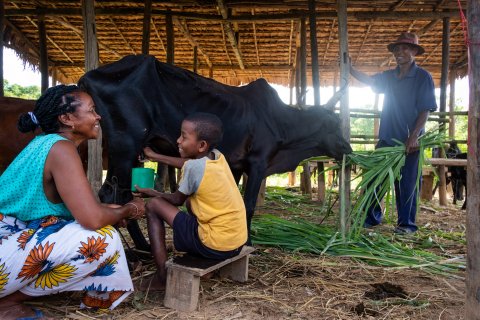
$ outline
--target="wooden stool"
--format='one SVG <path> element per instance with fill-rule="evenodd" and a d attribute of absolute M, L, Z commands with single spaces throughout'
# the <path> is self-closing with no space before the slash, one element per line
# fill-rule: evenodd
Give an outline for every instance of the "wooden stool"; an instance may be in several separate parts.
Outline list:
<path fill-rule="evenodd" d="M 187 254 L 168 260 L 166 264 L 167 270 L 167 276 L 166 289 L 164 303 L 166 307 L 182 311 L 193 311 L 197 308 L 199 293 L 200 277 L 213 271 L 219 269 L 221 276 L 240 282 L 246 282 L 248 279 L 248 270 L 249 254 L 256 250 L 252 247 L 244 246 L 239 255 L 229 259 L 220 261 L 216 260 L 210 260 L 192 256 Z"/>
<path fill-rule="evenodd" d="M 422 200 L 431 201 L 433 197 L 433 183 L 435 175 L 434 170 L 431 168 L 423 168 L 422 171 L 422 179 L 420 193 L 420 197 Z"/>

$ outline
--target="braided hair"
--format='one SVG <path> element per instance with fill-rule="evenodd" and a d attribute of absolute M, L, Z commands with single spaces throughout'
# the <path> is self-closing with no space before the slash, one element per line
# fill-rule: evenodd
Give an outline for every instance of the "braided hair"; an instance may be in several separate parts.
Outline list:
<path fill-rule="evenodd" d="M 46 90 L 36 102 L 33 112 L 24 113 L 19 118 L 17 125 L 18 130 L 25 133 L 27 132 L 34 131 L 37 127 L 41 127 L 42 131 L 46 133 L 54 133 L 59 131 L 60 125 L 58 118 L 59 115 L 75 112 L 76 108 L 79 104 L 73 103 L 78 99 L 71 93 L 84 91 L 75 85 L 57 85 Z"/>

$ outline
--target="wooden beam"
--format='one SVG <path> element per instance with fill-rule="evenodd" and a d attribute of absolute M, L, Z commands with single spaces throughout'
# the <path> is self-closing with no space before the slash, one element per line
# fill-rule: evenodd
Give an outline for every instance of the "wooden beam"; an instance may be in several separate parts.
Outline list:
<path fill-rule="evenodd" d="M 288 65 L 291 65 L 292 63 L 292 51 L 294 36 L 295 27 L 294 26 L 294 20 L 291 20 L 290 34 L 289 39 L 288 59 Z"/>
<path fill-rule="evenodd" d="M 172 64 L 174 64 L 174 37 L 173 24 L 172 20 L 173 18 L 171 14 L 167 14 L 165 17 L 166 21 L 166 25 L 167 45 L 167 53 L 166 57 L 167 63 Z"/>
<path fill-rule="evenodd" d="M 457 159 L 439 158 L 426 158 L 426 163 L 437 166 L 467 166 L 467 159 Z"/>
<path fill-rule="evenodd" d="M 152 0 L 145 0 L 144 5 L 143 29 L 142 36 L 142 54 L 149 54 L 150 38 L 151 22 Z"/>
<path fill-rule="evenodd" d="M 442 68 L 440 84 L 440 112 L 446 112 L 446 98 L 447 84 L 449 64 L 449 49 L 450 27 L 450 22 L 449 18 L 444 18 L 443 21 L 442 46 Z M 441 165 L 438 167 L 439 183 L 439 205 L 447 205 L 446 184 L 445 170 L 445 166 Z M 444 122 L 440 122 L 439 128 L 440 134 L 445 134 L 446 127 Z M 443 156 L 444 151 L 441 148 L 440 152 L 440 156 Z M 442 120 L 446 119 L 443 114 L 440 118 Z"/>
<path fill-rule="evenodd" d="M 254 39 L 255 50 L 256 54 L 257 64 L 260 65 L 260 60 L 259 55 L 258 44 L 256 30 L 256 26 L 255 22 L 252 23 Z M 253 16 L 255 13 L 255 9 L 254 9 L 251 10 Z"/>
<path fill-rule="evenodd" d="M 312 77 L 312 84 L 314 91 L 314 106 L 320 106 L 320 85 L 318 59 L 317 31 L 316 29 L 315 0 L 308 0 L 309 12 L 310 35 L 311 47 L 311 55 Z"/>
<path fill-rule="evenodd" d="M 94 0 L 82 0 L 81 3 L 82 7 L 83 25 L 84 50 L 85 60 L 85 71 L 87 72 L 97 68 L 99 63 L 98 47 L 96 33 L 96 27 L 94 5 Z M 100 129 L 99 137 L 95 140 L 88 140 L 88 162 L 87 177 L 96 196 L 102 185 L 102 135 Z"/>
<path fill-rule="evenodd" d="M 152 25 L 154 29 L 155 33 L 156 36 L 159 41 L 161 47 L 165 54 L 166 56 L 167 52 L 167 51 L 162 39 L 157 28 L 156 29 L 155 21 L 152 17 Z"/>
<path fill-rule="evenodd" d="M 83 30 L 81 30 L 73 25 L 69 22 L 63 20 L 63 19 L 56 17 L 48 17 L 51 19 L 64 26 L 65 27 L 70 29 L 82 39 L 84 39 L 84 37 Z M 122 55 L 118 53 L 118 52 L 108 47 L 108 46 L 97 40 L 97 47 L 109 52 L 115 55 L 117 57 L 121 59 Z"/>
<path fill-rule="evenodd" d="M 340 114 L 343 136 L 346 141 L 350 141 L 350 118 L 348 94 L 349 70 L 349 65 L 348 56 L 349 58 L 348 43 L 347 16 L 347 0 L 337 0 L 338 27 L 339 41 L 340 73 L 340 88 L 342 88 L 346 91 L 340 99 Z M 342 198 L 341 205 L 340 221 L 342 238 L 344 239 L 349 226 L 347 224 L 347 215 L 350 211 L 350 188 L 351 172 L 349 168 L 346 168 L 346 170 L 342 170 L 340 177 L 341 181 L 341 188 L 340 193 Z"/>
<path fill-rule="evenodd" d="M 454 116 L 455 108 L 455 90 L 456 74 L 455 70 L 451 69 L 450 68 L 449 77 L 450 90 L 449 93 L 449 136 L 451 139 L 455 139 L 455 114 Z"/>
<path fill-rule="evenodd" d="M 197 46 L 194 47 L 193 56 L 193 72 L 196 73 L 197 73 L 198 61 L 198 50 Z"/>
<path fill-rule="evenodd" d="M 213 66 L 211 61 L 208 55 L 201 47 L 197 41 L 193 38 L 189 31 L 187 26 L 186 21 L 181 21 L 177 18 L 175 17 L 174 16 L 173 21 L 177 27 L 182 33 L 183 35 L 195 50 L 197 50 L 203 57 L 205 61 L 209 68 Z"/>
<path fill-rule="evenodd" d="M 229 21 L 225 21 L 224 23 L 223 21 L 223 27 L 231 45 L 238 62 L 239 67 L 243 70 L 244 69 L 244 65 L 242 56 L 234 33 L 232 29 L 231 23 Z M 228 17 L 228 12 L 227 8 L 224 3 L 223 0 L 217 0 L 217 5 L 223 19 L 227 19 Z"/>
<path fill-rule="evenodd" d="M 250 22 L 255 21 L 260 22 L 298 19 L 302 17 L 307 17 L 309 13 L 307 10 L 291 10 L 291 13 L 252 15 L 243 15 L 233 16 L 226 18 L 221 15 L 207 14 L 179 11 L 171 11 L 170 14 L 179 17 L 195 20 L 213 21 L 234 22 Z M 387 11 L 373 11 L 351 12 L 350 16 L 355 19 L 360 20 L 383 19 L 388 20 L 427 20 L 442 19 L 446 17 L 457 18 L 460 11 L 456 10 L 446 10 L 437 12 L 432 11 L 428 12 L 422 11 L 399 11 L 395 12 Z M 74 8 L 38 8 L 36 9 L 6 9 L 6 16 L 36 16 L 42 14 L 46 16 L 81 16 L 81 10 Z M 97 8 L 95 11 L 96 16 L 129 16 L 136 15 L 140 16 L 144 14 L 144 8 L 131 8 Z M 317 19 L 336 19 L 337 16 L 335 11 L 316 11 Z M 166 16 L 170 10 L 152 9 L 152 16 Z M 223 2 L 222 0 L 216 0 Z"/>
<path fill-rule="evenodd" d="M 41 93 L 45 92 L 48 88 L 48 60 L 47 43 L 47 39 L 45 24 L 45 16 L 38 16 L 38 25 L 39 43 L 40 59 L 39 63 L 40 67 L 39 67 L 41 75 Z"/>
<path fill-rule="evenodd" d="M 326 65 L 325 64 L 326 58 L 328 51 L 330 45 L 333 40 L 334 33 L 335 35 L 337 31 L 335 28 L 336 20 L 335 18 L 330 25 L 330 30 L 328 39 L 325 49 L 322 61 L 322 66 Z"/>
<path fill-rule="evenodd" d="M 300 90 L 301 88 L 300 97 L 300 106 L 303 108 L 306 104 L 306 96 L 307 80 L 306 69 L 307 65 L 306 58 L 306 22 L 305 18 L 301 18 L 300 21 L 300 78 Z"/>
<path fill-rule="evenodd" d="M 476 0 L 467 0 L 467 8 L 468 34 L 469 70 L 468 74 L 469 84 L 469 105 L 468 134 L 469 140 L 467 158 L 468 162 L 467 169 L 467 199 L 466 230 L 467 253 L 466 288 L 465 319 L 474 320 L 480 320 L 480 233 L 477 231 L 480 230 L 480 157 L 479 149 L 480 137 L 480 26 L 480 1 Z"/>

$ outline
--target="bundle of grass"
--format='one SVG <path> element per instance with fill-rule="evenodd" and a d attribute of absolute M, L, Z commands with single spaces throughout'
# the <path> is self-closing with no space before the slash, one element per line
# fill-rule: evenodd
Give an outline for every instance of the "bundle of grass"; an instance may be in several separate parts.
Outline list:
<path fill-rule="evenodd" d="M 423 250 L 418 250 L 402 243 L 393 241 L 379 234 L 361 234 L 356 240 L 343 241 L 334 227 L 309 222 L 303 219 L 297 218 L 289 220 L 266 214 L 253 219 L 251 239 L 255 245 L 260 245 L 278 247 L 289 251 L 346 257 L 365 262 L 372 265 L 384 267 L 391 267 L 399 269 L 408 268 L 418 268 L 430 273 L 454 276 L 457 271 L 464 268 L 465 262 L 459 258 L 453 257 L 442 257 Z"/>
<path fill-rule="evenodd" d="M 353 204 L 347 222 L 348 230 L 346 238 L 352 239 L 360 236 L 368 209 L 374 204 L 385 198 L 386 213 L 394 211 L 394 181 L 402 178 L 401 177 L 400 171 L 405 162 L 405 145 L 397 140 L 398 146 L 380 148 L 373 151 L 359 151 L 349 154 L 346 158 L 345 165 L 350 166 L 356 165 L 360 169 L 360 173 L 353 179 L 358 181 L 356 188 L 354 190 Z M 417 180 L 417 189 L 419 189 L 420 179 L 424 162 L 424 152 L 426 148 L 439 147 L 443 148 L 444 141 L 444 137 L 436 131 L 429 131 L 419 137 L 419 149 L 420 153 Z M 329 168 L 329 170 L 342 169 L 342 165 Z M 412 194 L 411 196 L 418 196 L 418 194 Z"/>

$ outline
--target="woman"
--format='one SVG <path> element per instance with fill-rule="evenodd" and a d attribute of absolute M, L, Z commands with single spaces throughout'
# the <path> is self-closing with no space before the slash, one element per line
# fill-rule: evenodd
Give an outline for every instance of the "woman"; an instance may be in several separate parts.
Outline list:
<path fill-rule="evenodd" d="M 82 302 L 83 306 L 114 309 L 133 289 L 122 244 L 116 230 L 111 226 L 130 218 L 137 219 L 144 215 L 145 207 L 142 199 L 136 198 L 123 206 L 101 204 L 95 197 L 86 178 L 76 147 L 85 139 L 95 139 L 99 134 L 99 121 L 101 117 L 97 114 L 91 97 L 76 86 L 59 85 L 48 89 L 36 103 L 34 111 L 20 115 L 17 128 L 22 132 L 34 131 L 39 125 L 44 133 L 36 137 L 15 159 L 0 177 L 0 276 L 0 319 L 39 316 L 40 311 L 24 306 L 22 302 L 35 297 L 66 291 L 84 291 Z"/>

